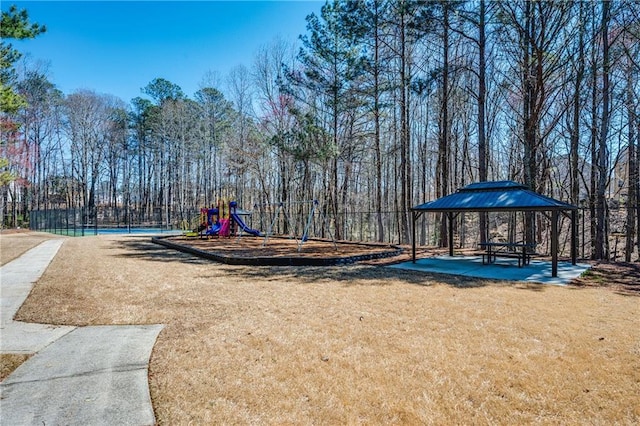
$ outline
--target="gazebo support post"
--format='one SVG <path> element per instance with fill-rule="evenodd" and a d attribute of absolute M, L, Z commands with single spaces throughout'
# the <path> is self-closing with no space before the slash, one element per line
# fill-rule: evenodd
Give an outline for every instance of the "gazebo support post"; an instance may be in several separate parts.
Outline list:
<path fill-rule="evenodd" d="M 558 266 L 557 267 L 558 259 L 558 211 L 553 209 L 551 217 L 551 241 L 552 263 L 552 277 L 557 277 L 558 271 L 557 272 Z"/>
<path fill-rule="evenodd" d="M 571 210 L 571 227 L 572 231 L 571 236 L 571 255 L 572 265 L 576 265 L 577 261 L 577 236 L 578 232 L 577 215 L 577 210 Z"/>
<path fill-rule="evenodd" d="M 447 213 L 448 225 L 448 234 L 449 232 L 448 238 L 449 252 L 449 256 L 453 257 L 454 256 L 453 243 L 453 225 L 454 215 L 452 212 L 448 212 L 450 213 Z"/>
<path fill-rule="evenodd" d="M 412 210 L 411 212 L 412 216 L 412 263 L 416 263 L 416 242 L 417 238 L 416 223 L 418 218 L 421 217 L 424 212 Z"/>
<path fill-rule="evenodd" d="M 416 212 L 412 210 L 412 263 L 416 263 Z"/>

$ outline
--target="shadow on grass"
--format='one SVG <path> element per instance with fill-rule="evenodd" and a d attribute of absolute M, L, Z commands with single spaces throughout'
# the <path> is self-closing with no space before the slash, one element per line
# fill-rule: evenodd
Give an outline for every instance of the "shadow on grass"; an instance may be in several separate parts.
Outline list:
<path fill-rule="evenodd" d="M 612 290 L 616 293 L 625 296 L 640 296 L 640 263 L 636 263 L 605 261 L 598 261 L 592 265 L 591 269 L 587 271 L 571 283 L 576 288 L 608 288 Z"/>
<path fill-rule="evenodd" d="M 463 289 L 490 286 L 511 286 L 515 283 L 503 281 L 482 279 L 435 273 L 410 271 L 388 268 L 381 266 L 376 266 L 356 264 L 337 266 L 316 267 L 312 266 L 293 267 L 289 266 L 259 266 L 255 267 L 218 264 L 221 268 L 216 271 L 225 273 L 232 279 L 236 278 L 246 280 L 276 281 L 295 280 L 303 284 L 320 284 L 324 282 L 338 282 L 346 286 L 387 286 L 392 282 L 402 281 L 412 285 L 429 286 L 440 284 Z M 215 277 L 212 275 L 200 277 L 205 279 Z M 534 286 L 530 286 L 533 291 Z"/>
<path fill-rule="evenodd" d="M 131 239 L 119 239 L 114 241 L 118 249 L 123 249 L 127 250 L 127 254 L 116 254 L 115 257 L 153 261 L 162 262 L 175 262 L 185 264 L 195 264 L 200 265 L 212 263 L 209 260 L 175 250 L 153 243 L 150 237 L 131 237 Z"/>
<path fill-rule="evenodd" d="M 411 285 L 430 286 L 441 284 L 463 289 L 491 286 L 508 286 L 535 291 L 543 291 L 543 286 L 532 283 L 513 282 L 420 271 L 412 271 L 357 263 L 337 266 L 258 266 L 228 265 L 169 248 L 153 243 L 150 238 L 138 237 L 129 239 L 120 239 L 115 242 L 118 248 L 127 250 L 127 254 L 117 254 L 116 257 L 163 262 L 173 262 L 197 265 L 211 265 L 216 271 L 209 276 L 199 276 L 207 280 L 225 274 L 232 281 L 237 278 L 241 280 L 279 281 L 286 280 L 295 280 L 303 284 L 315 284 L 332 281 L 341 283 L 345 286 L 386 286 L 392 281 L 403 281 Z"/>

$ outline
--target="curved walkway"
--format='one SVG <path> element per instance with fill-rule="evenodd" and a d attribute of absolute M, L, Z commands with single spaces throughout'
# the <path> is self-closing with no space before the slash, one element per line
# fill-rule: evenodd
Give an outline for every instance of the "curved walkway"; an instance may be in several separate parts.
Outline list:
<path fill-rule="evenodd" d="M 95 425 L 149 425 L 155 423 L 148 387 L 148 364 L 152 348 L 163 325 L 62 327 L 13 321 L 14 316 L 30 292 L 33 285 L 42 275 L 62 244 L 63 240 L 49 240 L 30 250 L 17 259 L 0 268 L 0 353 L 36 353 L 0 384 L 0 424 Z"/>

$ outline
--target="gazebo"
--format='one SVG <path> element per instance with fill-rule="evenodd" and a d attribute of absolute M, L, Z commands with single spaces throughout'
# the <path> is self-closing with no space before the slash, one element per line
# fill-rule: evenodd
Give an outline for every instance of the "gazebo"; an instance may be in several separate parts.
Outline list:
<path fill-rule="evenodd" d="M 530 190 L 527 186 L 511 181 L 487 181 L 470 184 L 447 196 L 411 208 L 412 216 L 412 261 L 416 262 L 416 220 L 426 212 L 443 212 L 448 222 L 448 237 L 449 255 L 453 257 L 453 222 L 458 213 L 469 212 L 535 212 L 550 213 L 551 231 L 552 276 L 557 278 L 558 248 L 558 224 L 559 214 L 563 214 L 571 219 L 571 261 L 575 266 L 577 255 L 577 207 L 567 203 L 547 197 Z"/>

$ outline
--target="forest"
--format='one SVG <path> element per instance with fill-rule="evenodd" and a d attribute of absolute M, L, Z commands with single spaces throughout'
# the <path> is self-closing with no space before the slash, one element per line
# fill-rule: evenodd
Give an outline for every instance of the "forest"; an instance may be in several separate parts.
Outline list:
<path fill-rule="evenodd" d="M 472 181 L 514 180 L 544 194 L 580 207 L 582 257 L 609 259 L 618 234 L 626 262 L 639 252 L 640 76 L 640 2 L 629 0 L 576 1 L 500 0 L 439 1 L 333 0 L 307 18 L 307 30 L 296 44 L 274 39 L 260 48 L 251 64 L 238 65 L 226 76 L 206 75 L 197 93 L 185 94 L 179 85 L 160 77 L 141 83 L 141 96 L 127 101 L 88 89 L 63 94 L 38 65 L 17 66 L 19 54 L 8 44 L 12 38 L 44 37 L 41 25 L 29 23 L 27 14 L 14 9 L 2 15 L 1 211 L 4 227 L 26 226 L 31 211 L 78 208 L 117 213 L 122 221 L 177 226 L 220 198 L 235 199 L 243 208 L 265 211 L 280 202 L 308 209 L 302 201 L 317 200 L 337 239 L 408 243 L 411 235 L 411 207 L 454 192 Z M 423 233 L 422 242 L 444 245 L 446 241 L 434 225 L 433 238 Z M 10 31 L 9 20 L 29 31 Z"/>

